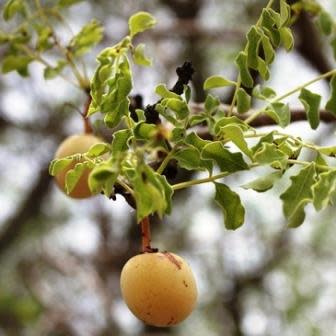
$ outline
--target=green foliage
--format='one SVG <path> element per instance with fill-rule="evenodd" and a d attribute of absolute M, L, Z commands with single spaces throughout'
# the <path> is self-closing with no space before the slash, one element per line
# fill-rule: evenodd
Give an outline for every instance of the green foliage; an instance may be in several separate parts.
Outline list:
<path fill-rule="evenodd" d="M 313 201 L 313 195 L 312 188 L 316 180 L 316 175 L 315 164 L 312 162 L 301 170 L 297 175 L 291 177 L 291 186 L 279 197 L 282 199 L 283 203 L 284 214 L 288 220 L 288 227 L 296 227 L 302 224 L 304 220 L 305 216 L 304 208 L 306 204 Z"/>
<path fill-rule="evenodd" d="M 280 47 L 289 52 L 293 49 L 294 40 L 290 25 L 296 20 L 290 14 L 296 15 L 305 10 L 315 16 L 322 33 L 326 35 L 336 55 L 336 32 L 334 20 L 321 6 L 311 1 L 300 1 L 290 7 L 285 0 L 280 0 L 275 7 L 271 1 L 262 11 L 259 20 L 247 32 L 245 46 L 236 57 L 237 78 L 233 81 L 217 74 L 207 78 L 203 86 L 204 91 L 231 86 L 234 91 L 231 105 L 222 104 L 218 96 L 207 94 L 204 104 L 196 106 L 189 102 L 192 95 L 191 88 L 184 83 L 183 94 L 174 93 L 162 82 L 154 90 L 160 99 L 145 110 L 138 109 L 130 111 L 130 99 L 133 87 L 132 63 L 143 66 L 150 66 L 153 62 L 145 53 L 145 45 L 141 43 L 134 45 L 134 37 L 155 26 L 156 20 L 150 13 L 142 12 L 132 15 L 128 22 L 129 34 L 119 42 L 102 50 L 97 56 L 97 65 L 92 80 L 88 79 L 80 58 L 91 51 L 102 41 L 104 27 L 96 20 L 91 20 L 63 46 L 58 37 L 58 28 L 50 18 L 56 14 L 60 22 L 66 21 L 58 11 L 80 2 L 79 0 L 57 0 L 53 6 L 19 0 L 10 0 L 5 3 L 2 14 L 6 22 L 12 19 L 18 22 L 17 28 L 10 32 L 0 31 L 0 42 L 4 49 L 4 56 L 1 62 L 2 73 L 16 71 L 22 76 L 29 76 L 28 67 L 31 62 L 42 63 L 45 80 L 60 77 L 67 79 L 87 94 L 90 87 L 91 102 L 88 111 L 88 116 L 98 113 L 113 135 L 113 142 L 94 145 L 87 152 L 52 161 L 50 165 L 50 174 L 54 176 L 70 166 L 66 176 L 66 187 L 68 194 L 72 191 L 85 171 L 90 172 L 88 182 L 92 193 L 102 193 L 109 197 L 121 190 L 135 201 L 138 221 L 151 214 L 162 216 L 171 212 L 173 191 L 204 182 L 215 182 L 216 189 L 215 200 L 224 213 L 225 226 L 229 229 L 236 229 L 243 224 L 245 211 L 238 195 L 227 186 L 216 181 L 222 177 L 261 166 L 266 166 L 275 170 L 242 186 L 260 192 L 267 192 L 295 164 L 302 168 L 297 175 L 291 177 L 291 185 L 281 196 L 284 212 L 290 227 L 296 227 L 302 223 L 305 215 L 304 208 L 307 203 L 312 203 L 317 211 L 331 204 L 336 194 L 336 177 L 333 165 L 329 166 L 325 157 L 334 158 L 336 154 L 336 146 L 320 147 L 293 136 L 274 130 L 267 133 L 259 133 L 251 126 L 253 121 L 261 115 L 270 117 L 276 125 L 284 128 L 291 123 L 290 106 L 283 100 L 297 92 L 312 129 L 317 129 L 320 121 L 321 96 L 308 90 L 308 85 L 330 76 L 330 95 L 325 108 L 336 116 L 336 79 L 335 70 L 321 75 L 283 94 L 279 95 L 265 83 L 271 76 L 271 66 Z M 208 177 L 182 182 L 172 186 L 166 172 L 169 164 L 195 172 L 203 171 Z M 302 148 L 314 152 L 315 162 L 301 161 L 300 157 Z M 149 122 L 150 113 L 157 114 L 157 120 Z M 256 110 L 254 104 L 256 98 L 262 106 Z M 258 83 L 252 78 L 252 73 L 259 76 Z M 220 173 L 214 175 L 216 168 Z"/>
<path fill-rule="evenodd" d="M 326 109 L 331 113 L 335 115 L 336 115 L 336 75 L 334 75 L 331 80 L 330 83 L 330 88 L 331 90 L 330 97 L 326 105 Z"/>
<path fill-rule="evenodd" d="M 13 320 L 17 319 L 19 321 L 26 324 L 28 323 L 32 323 L 36 321 L 40 315 L 43 309 L 39 303 L 31 297 L 27 295 L 17 295 L 17 293 L 8 293 L 0 292 L 0 313 L 4 316 L 9 316 L 13 318 Z"/>
<path fill-rule="evenodd" d="M 309 122 L 312 129 L 316 129 L 318 127 L 320 120 L 319 115 L 319 111 L 321 100 L 322 97 L 320 95 L 312 93 L 312 92 L 304 88 L 301 91 L 299 98 L 303 105 L 307 114 L 307 118 Z"/>
<path fill-rule="evenodd" d="M 74 56 L 81 56 L 91 50 L 94 46 L 100 42 L 103 36 L 103 28 L 99 22 L 95 20 L 92 20 L 83 27 L 78 34 L 73 37 L 70 42 L 68 48 L 72 52 Z"/>
<path fill-rule="evenodd" d="M 215 199 L 218 205 L 222 208 L 224 219 L 225 227 L 230 230 L 234 230 L 240 227 L 244 223 L 245 211 L 244 207 L 242 206 L 240 198 L 238 194 L 234 192 L 227 186 L 225 184 L 215 183 L 216 190 Z"/>
<path fill-rule="evenodd" d="M 130 36 L 133 37 L 137 34 L 153 27 L 156 23 L 156 21 L 154 17 L 150 14 L 146 12 L 138 12 L 130 17 L 129 22 L 129 24 Z"/>
<path fill-rule="evenodd" d="M 201 153 L 201 157 L 204 159 L 213 160 L 218 165 L 222 172 L 226 172 L 231 173 L 243 170 L 249 169 L 248 165 L 245 162 L 241 153 L 233 153 L 224 147 L 220 141 L 215 141 L 204 146 Z"/>
<path fill-rule="evenodd" d="M 229 86 L 236 85 L 236 83 L 225 78 L 221 76 L 212 76 L 206 79 L 208 80 L 205 81 L 203 86 L 204 90 L 208 90 L 210 89 L 224 87 Z"/>
<path fill-rule="evenodd" d="M 61 8 L 65 7 L 69 7 L 73 5 L 83 1 L 84 0 L 59 0 L 58 2 L 58 6 Z"/>
<path fill-rule="evenodd" d="M 252 189 L 258 192 L 264 192 L 272 188 L 275 182 L 277 182 L 282 176 L 283 175 L 281 171 L 276 171 L 258 178 L 250 182 L 243 185 L 242 184 L 242 188 L 247 189 Z"/>
<path fill-rule="evenodd" d="M 3 8 L 3 17 L 5 21 L 11 20 L 16 14 L 22 14 L 24 15 L 26 13 L 24 0 L 8 0 L 5 4 Z"/>
<path fill-rule="evenodd" d="M 253 87 L 253 79 L 249 71 L 248 67 L 247 58 L 247 54 L 244 52 L 240 52 L 236 58 L 235 62 L 239 70 L 240 75 L 240 79 L 243 85 L 249 88 Z"/>
<path fill-rule="evenodd" d="M 171 198 L 173 193 L 172 189 L 164 177 L 154 172 L 149 166 L 145 165 L 140 165 L 137 169 L 132 179 L 132 183 L 134 187 L 134 193 L 137 209 L 137 219 L 139 223 L 144 217 L 156 212 L 161 218 L 164 213 L 169 211 L 171 208 Z"/>
<path fill-rule="evenodd" d="M 7 73 L 13 71 L 17 71 L 20 75 L 24 77 L 28 76 L 28 66 L 32 61 L 33 60 L 30 56 L 20 55 L 8 55 L 3 59 L 2 64 L 2 71 L 3 73 Z"/>
<path fill-rule="evenodd" d="M 335 26 L 332 18 L 329 13 L 324 10 L 321 10 L 319 17 L 319 25 L 322 32 L 326 35 L 330 35 L 332 32 Z"/>
<path fill-rule="evenodd" d="M 72 163 L 74 158 L 72 157 L 73 156 L 64 158 L 60 159 L 55 159 L 52 161 L 51 162 L 49 166 L 49 174 L 53 176 L 54 176 L 61 172 L 62 171 Z"/>
<path fill-rule="evenodd" d="M 69 170 L 66 175 L 65 184 L 66 191 L 68 194 L 71 193 L 76 186 L 79 180 L 85 171 L 90 166 L 89 162 L 80 162 L 75 164 L 74 168 Z"/>
<path fill-rule="evenodd" d="M 62 71 L 67 65 L 67 64 L 64 60 L 60 60 L 55 67 L 49 67 L 49 66 L 44 69 L 44 78 L 47 80 L 56 78 Z"/>
<path fill-rule="evenodd" d="M 237 92 L 237 109 L 238 113 L 243 113 L 248 112 L 251 106 L 251 97 L 246 92 L 243 88 L 239 88 Z"/>
<path fill-rule="evenodd" d="M 288 104 L 286 104 L 279 102 L 274 102 L 267 106 L 265 113 L 270 117 L 278 124 L 282 127 L 285 127 L 289 125 L 291 116 L 290 110 Z"/>
<path fill-rule="evenodd" d="M 330 171 L 324 172 L 318 175 L 318 179 L 312 188 L 313 198 L 313 202 L 314 206 L 317 211 L 321 210 L 327 207 L 332 202 L 332 198 L 336 191 L 336 173 L 335 169 Z"/>
<path fill-rule="evenodd" d="M 133 58 L 135 63 L 142 66 L 151 66 L 152 64 L 152 60 L 146 57 L 144 53 L 145 45 L 141 43 L 142 44 L 136 45 L 138 46 L 134 49 Z"/>

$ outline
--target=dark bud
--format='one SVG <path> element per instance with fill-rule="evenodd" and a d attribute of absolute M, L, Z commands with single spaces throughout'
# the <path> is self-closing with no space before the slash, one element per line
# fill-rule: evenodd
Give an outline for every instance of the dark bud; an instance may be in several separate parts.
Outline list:
<path fill-rule="evenodd" d="M 144 110 L 145 114 L 146 122 L 152 124 L 160 124 L 161 122 L 161 118 L 160 120 L 159 113 L 156 111 L 155 106 L 156 105 L 147 105 L 145 111 Z"/>
<path fill-rule="evenodd" d="M 131 96 L 130 99 L 130 115 L 132 119 L 136 122 L 138 122 L 138 117 L 135 111 L 137 110 L 135 109 L 143 109 L 143 98 L 141 95 L 137 94 L 138 95 Z"/>

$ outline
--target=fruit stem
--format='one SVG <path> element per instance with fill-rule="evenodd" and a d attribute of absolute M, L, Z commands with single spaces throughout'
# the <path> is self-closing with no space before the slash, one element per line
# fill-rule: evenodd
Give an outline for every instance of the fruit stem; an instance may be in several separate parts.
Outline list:
<path fill-rule="evenodd" d="M 84 130 L 85 134 L 89 134 L 93 133 L 93 130 L 88 118 L 88 112 L 92 99 L 91 95 L 89 94 L 88 93 L 88 98 L 86 104 L 85 103 L 83 114 L 82 113 L 84 124 Z"/>
<path fill-rule="evenodd" d="M 140 223 L 141 227 L 142 245 L 142 251 L 143 253 L 148 252 L 153 252 L 153 250 L 150 245 L 151 241 L 150 222 L 148 217 L 144 217 Z"/>

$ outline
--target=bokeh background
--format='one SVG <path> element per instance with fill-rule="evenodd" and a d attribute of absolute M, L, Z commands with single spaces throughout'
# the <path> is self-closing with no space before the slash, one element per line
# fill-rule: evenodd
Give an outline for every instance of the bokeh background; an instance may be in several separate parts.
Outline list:
<path fill-rule="evenodd" d="M 47 172 L 48 164 L 61 140 L 68 135 L 82 131 L 81 117 L 64 103 L 73 103 L 81 109 L 85 102 L 84 95 L 60 79 L 44 82 L 40 65 L 33 64 L 29 67 L 31 78 L 23 79 L 16 74 L 0 75 L 0 336 L 41 336 L 110 336 L 129 335 L 259 336 L 336 335 L 336 237 L 335 206 L 317 214 L 309 205 L 305 222 L 299 229 L 289 230 L 283 217 L 279 195 L 289 185 L 288 175 L 270 191 L 260 194 L 242 189 L 240 185 L 264 173 L 262 169 L 240 174 L 225 180 L 240 194 L 247 211 L 245 225 L 233 233 L 224 228 L 222 215 L 213 202 L 213 186 L 205 185 L 175 192 L 173 213 L 162 222 L 156 221 L 153 226 L 153 245 L 161 249 L 173 251 L 185 257 L 194 269 L 199 287 L 199 302 L 191 317 L 177 327 L 164 329 L 146 327 L 131 314 L 120 297 L 119 278 L 121 268 L 128 259 L 140 250 L 140 236 L 134 213 L 121 196 L 115 202 L 100 196 L 88 200 L 76 201 L 68 198 L 57 189 Z M 94 16 L 106 26 L 104 42 L 85 58 L 91 75 L 94 69 L 96 53 L 105 46 L 112 45 L 127 33 L 127 17 L 139 10 L 148 10 L 158 19 L 158 27 L 138 38 L 147 45 L 147 53 L 155 58 L 153 68 L 134 68 L 134 94 L 142 94 L 145 104 L 156 102 L 154 87 L 159 83 L 173 84 L 176 79 L 175 68 L 190 59 L 196 71 L 193 82 L 193 100 L 200 103 L 204 98 L 202 83 L 207 76 L 218 73 L 235 79 L 234 57 L 243 45 L 246 31 L 256 20 L 266 2 L 257 0 L 112 0 L 88 0 L 76 5 L 64 14 L 75 32 Z M 280 50 L 272 67 L 272 75 L 268 84 L 280 93 L 336 66 L 328 42 L 322 38 L 312 18 L 305 14 L 294 25 L 296 41 L 295 52 L 288 54 Z M 306 122 L 297 122 L 284 130 L 322 145 L 335 144 L 335 124 L 321 124 L 317 131 L 311 131 Z M 311 88 L 327 98 L 328 82 L 319 82 Z M 319 1 L 336 18 L 336 4 L 334 0 Z M 224 103 L 230 99 L 231 91 L 218 91 Z M 181 171 L 178 178 L 183 181 L 191 176 Z M 289 100 L 293 107 L 299 104 L 295 96 Z M 2 20 L 0 28 L 8 28 Z"/>

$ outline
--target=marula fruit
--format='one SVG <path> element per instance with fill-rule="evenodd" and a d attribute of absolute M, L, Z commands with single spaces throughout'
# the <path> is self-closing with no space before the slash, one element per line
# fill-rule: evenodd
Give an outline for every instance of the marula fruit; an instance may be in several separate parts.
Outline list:
<path fill-rule="evenodd" d="M 55 154 L 55 159 L 59 159 L 61 158 L 79 153 L 80 154 L 85 153 L 89 150 L 92 145 L 103 142 L 102 140 L 95 136 L 91 134 L 79 134 L 77 135 L 73 135 L 65 139 L 59 146 Z M 67 195 L 73 198 L 81 199 L 90 197 L 92 194 L 89 188 L 88 183 L 88 177 L 90 173 L 90 169 L 86 169 L 80 178 L 78 182 L 72 191 Z M 55 175 L 55 179 L 56 183 L 62 191 L 66 193 L 65 182 L 66 175 L 68 171 L 74 167 L 77 162 L 78 161 L 74 161 L 62 171 Z"/>
<path fill-rule="evenodd" d="M 158 252 L 154 253 L 146 253 L 138 255 L 130 259 L 122 269 L 120 281 L 122 295 L 127 305 L 134 315 L 147 324 L 160 327 L 171 326 L 177 324 L 187 318 L 193 310 L 197 300 L 197 289 L 195 279 L 191 269 L 184 259 L 175 254 L 167 252 Z"/>

